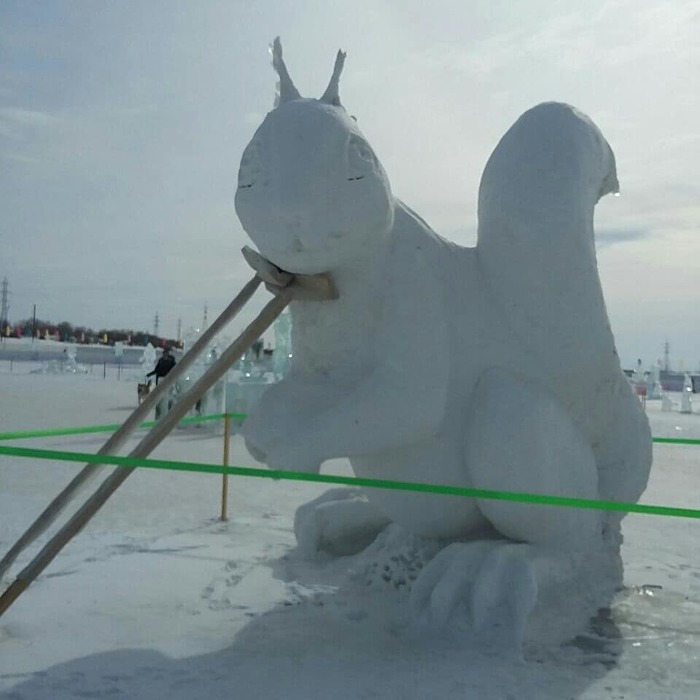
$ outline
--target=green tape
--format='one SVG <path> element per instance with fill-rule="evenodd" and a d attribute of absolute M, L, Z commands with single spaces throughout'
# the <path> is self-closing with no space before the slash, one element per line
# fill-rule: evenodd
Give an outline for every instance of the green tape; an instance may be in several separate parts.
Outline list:
<path fill-rule="evenodd" d="M 22 457 L 28 457 L 95 464 L 109 464 L 125 467 L 135 467 L 222 474 L 251 477 L 336 484 L 417 492 L 555 506 L 637 513 L 662 516 L 700 519 L 700 510 L 589 499 L 584 499 L 482 489 L 475 489 L 431 484 L 304 473 L 202 463 L 90 454 L 75 452 L 0 446 L 0 454 Z"/>
<path fill-rule="evenodd" d="M 20 439 L 39 438 L 69 435 L 75 435 L 106 432 L 114 432 L 120 427 L 120 423 L 115 425 L 99 425 L 74 428 L 63 428 L 49 429 L 30 431 L 24 431 L 0 433 L 0 441 Z M 146 428 L 155 425 L 154 421 L 140 423 L 139 428 Z"/>
<path fill-rule="evenodd" d="M 0 433 L 0 441 L 22 439 L 38 438 L 95 433 L 106 432 L 114 432 L 120 428 L 123 424 L 110 424 L 106 425 L 61 428 L 30 431 L 21 431 Z M 180 421 L 179 425 L 198 423 L 208 421 L 224 419 L 227 414 L 211 414 L 203 416 L 198 416 L 186 418 Z M 242 421 L 246 419 L 246 414 L 240 413 L 228 413 L 232 419 Z M 157 424 L 157 421 L 148 421 L 140 424 L 138 428 L 150 428 Z"/>
<path fill-rule="evenodd" d="M 696 439 L 672 438 L 665 438 L 655 437 L 651 440 L 656 443 L 669 444 L 677 444 L 696 445 L 700 445 L 700 440 Z"/>
<path fill-rule="evenodd" d="M 20 431 L 0 433 L 0 441 L 22 439 L 37 438 L 105 432 L 114 432 L 120 428 L 122 424 L 73 427 L 28 431 Z M 215 420 L 223 420 L 227 415 L 235 421 L 244 421 L 248 415 L 244 413 L 222 413 L 186 418 L 180 421 L 180 424 L 189 424 Z M 655 437 L 651 440 L 656 443 L 673 444 L 700 445 L 700 439 L 674 438 L 667 438 Z M 157 420 L 140 423 L 140 428 L 150 428 L 157 424 Z"/>
<path fill-rule="evenodd" d="M 131 467 L 137 467 L 224 474 L 253 477 L 336 484 L 408 491 L 566 507 L 572 507 L 700 519 L 700 510 L 589 499 L 583 499 L 480 489 L 472 489 L 430 484 L 304 473 L 242 467 L 228 467 L 205 463 L 171 461 L 27 448 L 0 446 L 0 454 L 15 456 Z M 0 433 L 0 441 L 85 434 L 117 431 L 122 424 L 103 425 Z M 243 421 L 247 416 L 243 413 L 228 413 L 185 418 L 178 424 L 183 425 L 224 419 L 227 415 L 234 420 Z M 667 444 L 700 445 L 700 440 L 681 438 L 655 438 L 653 442 Z M 148 421 L 140 424 L 139 428 L 149 428 L 155 426 L 158 421 Z"/>

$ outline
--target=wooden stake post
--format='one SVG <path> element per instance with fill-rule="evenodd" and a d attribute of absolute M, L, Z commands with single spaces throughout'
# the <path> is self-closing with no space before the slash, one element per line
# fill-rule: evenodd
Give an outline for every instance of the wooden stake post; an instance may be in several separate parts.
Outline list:
<path fill-rule="evenodd" d="M 231 425 L 230 416 L 227 412 L 224 419 L 224 437 L 223 460 L 223 466 L 226 467 L 229 465 L 230 436 L 230 427 Z M 227 511 L 228 501 L 228 474 L 224 473 L 222 476 L 222 487 L 221 510 L 220 520 L 224 522 L 228 521 L 228 515 Z"/>

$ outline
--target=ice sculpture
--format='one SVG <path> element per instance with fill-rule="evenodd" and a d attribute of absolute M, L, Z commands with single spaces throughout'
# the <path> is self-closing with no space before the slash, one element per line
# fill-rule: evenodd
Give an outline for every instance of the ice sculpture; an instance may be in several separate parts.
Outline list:
<path fill-rule="evenodd" d="M 660 376 L 661 368 L 659 363 L 657 361 L 652 367 L 648 374 L 647 383 L 647 398 L 652 399 L 661 399 L 664 394 Z"/>
<path fill-rule="evenodd" d="M 328 88 L 320 99 L 303 99 L 289 77 L 278 39 L 273 46 L 273 64 L 279 76 L 279 104 L 267 115 L 242 156 L 235 205 L 243 227 L 263 255 L 283 269 L 298 273 L 332 273 L 341 297 L 329 302 L 292 302 L 293 360 L 288 376 L 267 391 L 243 427 L 250 452 L 273 468 L 317 472 L 325 459 L 347 456 L 358 476 L 608 500 L 636 501 L 646 486 L 651 460 L 651 442 L 647 420 L 619 365 L 597 271 L 593 233 L 594 205 L 603 195 L 618 190 L 614 154 L 596 126 L 575 108 L 559 103 L 542 103 L 523 114 L 502 138 L 486 165 L 480 186 L 478 244 L 466 249 L 440 238 L 414 211 L 394 197 L 379 159 L 339 100 L 338 83 L 346 55 L 339 51 Z M 621 581 L 620 513 L 381 490 L 334 490 L 298 511 L 294 528 L 303 551 L 359 552 L 385 527 L 376 547 L 398 549 L 416 537 L 439 544 L 439 553 L 425 562 L 411 587 L 410 603 L 417 619 L 440 624 L 461 618 L 466 628 L 484 637 L 504 635 L 517 646 L 530 625 L 579 621 L 608 601 Z"/>
<path fill-rule="evenodd" d="M 172 393 L 172 398 L 176 400 L 187 392 L 194 384 L 220 356 L 219 346 L 215 342 L 208 346 L 204 355 L 199 357 L 190 367 L 189 371 L 177 382 Z M 222 378 L 214 384 L 195 405 L 191 412 L 195 416 L 199 416 L 224 413 L 225 407 L 226 379 Z M 199 328 L 188 327 L 185 332 L 183 339 L 183 352 L 187 352 L 197 341 L 202 332 Z M 196 424 L 198 429 L 204 429 L 220 433 L 224 426 L 217 421 Z"/>
<path fill-rule="evenodd" d="M 87 373 L 88 371 L 85 365 L 77 363 L 77 346 L 74 344 L 68 344 L 63 351 L 63 359 L 59 360 L 55 359 L 44 362 L 39 369 L 31 370 L 31 374 L 70 374 Z"/>
<path fill-rule="evenodd" d="M 693 385 L 691 376 L 685 372 L 684 377 L 681 399 L 680 412 L 689 414 L 692 413 L 692 401 Z"/>
<path fill-rule="evenodd" d="M 84 365 L 77 364 L 77 346 L 72 343 L 67 345 L 65 349 L 66 360 L 63 366 L 62 371 L 66 373 L 86 373 L 87 369 Z"/>
<path fill-rule="evenodd" d="M 288 372 L 292 355 L 291 332 L 291 316 L 289 312 L 285 310 L 274 323 L 275 347 L 273 354 L 273 370 L 277 380 L 281 380 Z"/>
<path fill-rule="evenodd" d="M 152 344 L 148 342 L 139 361 L 142 366 L 142 369 L 144 376 L 153 370 L 157 361 L 157 354 L 155 349 Z"/>
<path fill-rule="evenodd" d="M 271 357 L 266 351 L 262 354 L 248 350 L 238 363 L 234 366 L 237 371 L 230 374 L 226 389 L 226 405 L 228 412 L 248 414 L 258 402 L 263 394 L 270 386 L 284 377 L 289 369 L 291 354 L 291 319 L 288 311 L 284 311 L 276 320 L 273 326 L 275 341 L 275 347 Z"/>

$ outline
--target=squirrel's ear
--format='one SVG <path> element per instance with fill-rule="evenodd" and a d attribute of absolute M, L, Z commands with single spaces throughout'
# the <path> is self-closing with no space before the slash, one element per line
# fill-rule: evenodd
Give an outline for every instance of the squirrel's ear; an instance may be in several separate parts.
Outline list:
<path fill-rule="evenodd" d="M 275 108 L 281 103 L 301 98 L 300 94 L 292 81 L 285 64 L 282 55 L 282 48 L 280 39 L 278 35 L 274 40 L 270 48 L 272 59 L 272 64 L 279 77 L 278 90 L 275 101 Z"/>
<path fill-rule="evenodd" d="M 329 84 L 320 101 L 326 103 L 336 106 L 342 106 L 339 97 L 339 79 L 343 69 L 346 56 L 345 52 L 339 50 L 337 54 L 333 71 Z"/>

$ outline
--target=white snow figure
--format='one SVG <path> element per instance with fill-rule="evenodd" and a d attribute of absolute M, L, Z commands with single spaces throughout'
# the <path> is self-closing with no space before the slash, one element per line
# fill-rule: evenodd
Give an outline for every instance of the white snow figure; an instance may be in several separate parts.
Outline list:
<path fill-rule="evenodd" d="M 285 376 L 289 368 L 291 352 L 291 320 L 289 312 L 285 310 L 274 323 L 275 347 L 273 354 L 273 366 L 276 379 L 280 380 Z"/>
<path fill-rule="evenodd" d="M 141 357 L 139 361 L 142 366 L 144 374 L 153 370 L 155 366 L 157 358 L 157 354 L 155 349 L 149 341 L 144 349 Z"/>
<path fill-rule="evenodd" d="M 692 413 L 692 401 L 693 385 L 691 376 L 687 373 L 685 373 L 681 398 L 681 404 L 680 413 Z"/>
<path fill-rule="evenodd" d="M 339 52 L 329 86 L 320 100 L 302 98 L 289 77 L 276 39 L 272 62 L 280 78 L 278 106 L 268 114 L 245 150 L 240 166 L 236 208 L 243 226 L 262 254 L 279 267 L 294 273 L 331 273 L 340 294 L 336 301 L 291 303 L 293 362 L 287 378 L 267 391 L 243 427 L 250 452 L 273 468 L 317 472 L 325 459 L 348 456 L 357 476 L 607 500 L 636 501 L 646 486 L 651 460 L 651 440 L 646 418 L 620 368 L 597 274 L 592 216 L 599 197 L 618 190 L 614 154 L 594 123 L 567 104 L 543 103 L 523 114 L 501 140 L 486 165 L 479 192 L 479 230 L 476 248 L 464 248 L 438 237 L 418 215 L 394 197 L 378 157 L 339 101 L 338 83 L 345 56 Z M 427 623 L 461 623 L 470 634 L 519 644 L 534 626 L 562 627 L 564 617 L 575 626 L 609 600 L 621 580 L 620 513 L 371 489 L 366 491 L 334 489 L 298 510 L 295 527 L 302 551 L 359 552 L 381 532 L 394 543 L 399 528 L 409 537 L 440 543 L 441 552 L 425 564 L 410 589 L 413 616 Z"/>

